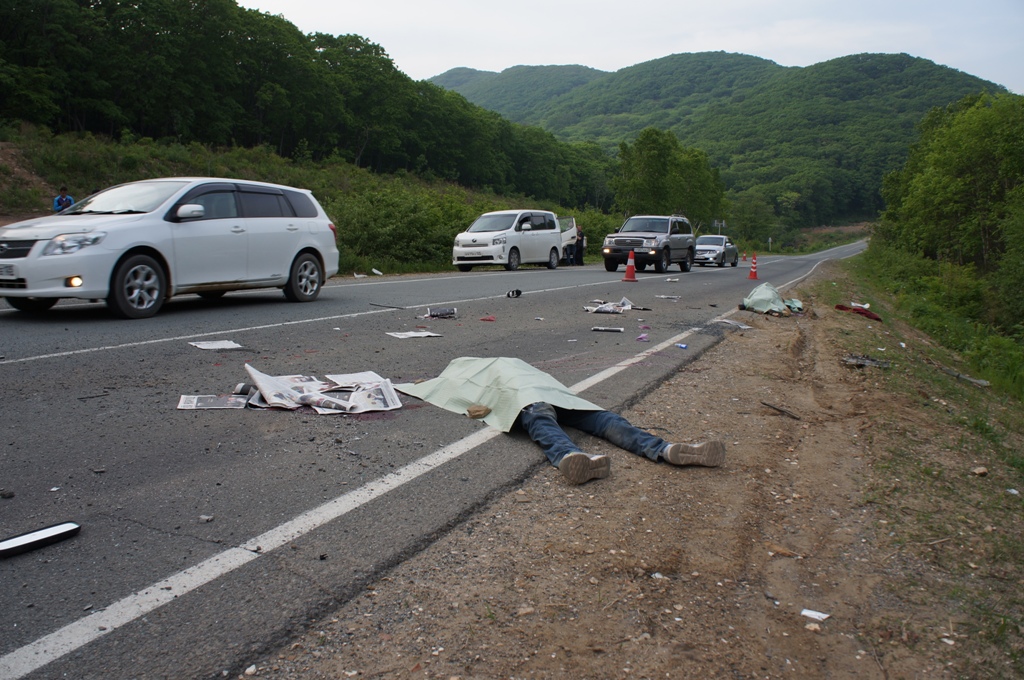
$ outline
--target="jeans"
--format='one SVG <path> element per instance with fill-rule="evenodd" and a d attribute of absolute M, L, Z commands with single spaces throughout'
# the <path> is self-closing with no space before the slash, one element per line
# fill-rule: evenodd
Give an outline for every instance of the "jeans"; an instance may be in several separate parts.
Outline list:
<path fill-rule="evenodd" d="M 566 454 L 581 451 L 560 427 L 560 423 L 606 440 L 627 451 L 657 461 L 668 445 L 664 440 L 634 426 L 620 415 L 607 411 L 589 411 L 562 409 L 543 402 L 537 402 L 522 409 L 518 420 L 532 440 L 540 445 L 550 462 L 556 466 Z"/>

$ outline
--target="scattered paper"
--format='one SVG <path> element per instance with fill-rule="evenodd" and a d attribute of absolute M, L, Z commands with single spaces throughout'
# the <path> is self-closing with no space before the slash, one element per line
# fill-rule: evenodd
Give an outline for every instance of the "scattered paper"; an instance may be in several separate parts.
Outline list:
<path fill-rule="evenodd" d="M 183 410 L 220 409 L 240 409 L 245 408 L 249 400 L 249 395 L 230 394 L 232 395 L 181 395 L 176 409 Z"/>
<path fill-rule="evenodd" d="M 371 269 L 372 273 L 378 276 L 383 276 L 383 273 L 376 269 L 376 268 L 372 268 L 374 269 Z"/>
<path fill-rule="evenodd" d="M 812 619 L 816 621 L 823 621 L 829 618 L 831 615 L 820 612 L 808 609 L 804 609 L 800 612 L 802 616 Z"/>
<path fill-rule="evenodd" d="M 258 394 L 268 406 L 293 410 L 304 405 L 311 406 L 319 414 L 356 413 L 372 410 L 377 411 L 399 408 L 401 403 L 390 381 L 372 372 L 331 376 L 324 382 L 312 376 L 269 376 L 246 364 L 245 368 L 258 389 Z M 248 403 L 255 406 L 261 405 L 251 397 Z"/>
<path fill-rule="evenodd" d="M 200 349 L 208 350 L 229 349 L 239 349 L 244 347 L 231 340 L 214 340 L 212 341 L 200 341 L 190 342 L 189 344 Z"/>
<path fill-rule="evenodd" d="M 431 337 L 443 337 L 439 334 L 427 331 L 410 331 L 406 332 L 388 332 L 387 335 L 401 339 Z"/>

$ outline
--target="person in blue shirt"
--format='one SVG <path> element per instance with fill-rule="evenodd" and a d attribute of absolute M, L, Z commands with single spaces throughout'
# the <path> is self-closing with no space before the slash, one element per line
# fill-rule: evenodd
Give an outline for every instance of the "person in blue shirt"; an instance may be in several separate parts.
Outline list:
<path fill-rule="evenodd" d="M 54 212 L 59 212 L 74 205 L 75 202 L 72 196 L 68 195 L 66 186 L 61 186 L 59 195 L 54 198 L 53 203 L 53 208 Z"/>

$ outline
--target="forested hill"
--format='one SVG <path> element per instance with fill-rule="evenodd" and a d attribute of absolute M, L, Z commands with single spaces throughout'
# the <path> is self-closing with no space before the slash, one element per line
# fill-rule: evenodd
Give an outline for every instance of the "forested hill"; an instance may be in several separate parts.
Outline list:
<path fill-rule="evenodd" d="M 429 80 L 434 84 L 457 92 L 478 105 L 497 112 L 512 121 L 536 119 L 539 102 L 549 102 L 607 74 L 606 72 L 583 66 L 567 65 L 563 66 L 514 66 L 500 73 L 481 71 L 469 68 L 456 68 Z"/>
<path fill-rule="evenodd" d="M 593 141 L 610 151 L 648 126 L 673 132 L 684 145 L 705 149 L 734 197 L 750 190 L 774 203 L 777 212 L 794 211 L 803 215 L 805 223 L 818 223 L 837 215 L 872 214 L 881 207 L 879 191 L 883 174 L 899 166 L 916 137 L 916 125 L 931 108 L 946 106 L 969 94 L 1006 91 L 999 85 L 907 54 L 863 54 L 848 56 L 805 67 L 785 67 L 755 56 L 715 52 L 676 54 L 609 73 L 593 73 L 588 81 L 574 86 L 568 66 L 517 67 L 498 73 L 459 71 L 458 79 L 450 72 L 430 79 L 516 122 L 540 126 L 566 141 Z"/>

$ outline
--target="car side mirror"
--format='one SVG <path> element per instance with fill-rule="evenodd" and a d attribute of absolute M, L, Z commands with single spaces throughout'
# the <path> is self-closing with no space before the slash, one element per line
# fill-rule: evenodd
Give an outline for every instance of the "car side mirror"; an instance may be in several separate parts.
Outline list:
<path fill-rule="evenodd" d="M 205 215 L 205 207 L 199 204 L 184 204 L 178 208 L 176 215 L 179 220 L 183 220 L 203 218 Z"/>
<path fill-rule="evenodd" d="M 528 231 L 532 230 L 532 224 L 529 222 L 525 222 L 521 224 L 521 230 L 524 231 Z"/>

